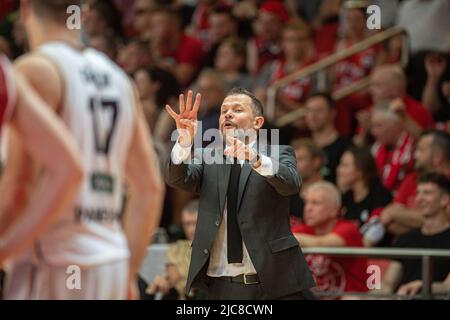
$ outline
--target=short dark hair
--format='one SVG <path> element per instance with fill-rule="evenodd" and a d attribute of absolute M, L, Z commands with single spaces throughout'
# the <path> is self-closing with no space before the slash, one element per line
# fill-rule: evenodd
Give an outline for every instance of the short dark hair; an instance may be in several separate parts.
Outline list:
<path fill-rule="evenodd" d="M 312 158 L 320 158 L 320 159 L 323 163 L 325 159 L 325 155 L 323 149 L 317 146 L 312 139 L 308 138 L 299 138 L 301 139 L 294 140 L 291 144 L 292 147 L 296 150 L 302 148 L 306 149 L 308 151 Z"/>
<path fill-rule="evenodd" d="M 37 16 L 42 17 L 51 18 L 59 22 L 62 22 L 66 20 L 68 16 L 67 12 L 67 8 L 72 5 L 81 6 L 81 0 L 31 0 L 31 5 L 33 10 Z"/>
<path fill-rule="evenodd" d="M 423 174 L 419 177 L 418 184 L 429 183 L 435 184 L 441 191 L 449 195 L 450 195 L 450 179 L 446 176 L 442 174 L 434 172 L 428 172 Z"/>
<path fill-rule="evenodd" d="M 234 16 L 232 11 L 232 7 L 228 5 L 215 5 L 217 6 L 213 6 L 208 12 L 208 15 L 216 14 L 220 14 L 227 15 L 231 20 L 236 21 L 236 17 Z"/>
<path fill-rule="evenodd" d="M 445 131 L 432 129 L 433 130 L 427 130 L 422 133 L 421 136 L 422 137 L 429 135 L 432 136 L 432 148 L 435 149 L 439 149 L 443 154 L 446 162 L 450 164 L 450 134 L 446 132 Z"/>
<path fill-rule="evenodd" d="M 168 71 L 159 67 L 153 66 L 149 67 L 144 67 L 138 68 L 135 74 L 139 71 L 144 71 L 152 82 L 159 83 L 159 88 L 155 94 L 156 102 L 158 106 L 163 106 L 169 103 L 171 98 L 178 98 L 178 95 L 181 90 L 180 85 L 174 75 Z"/>
<path fill-rule="evenodd" d="M 251 98 L 252 102 L 252 107 L 253 111 L 256 116 L 264 116 L 263 107 L 261 102 L 254 94 L 247 90 L 243 88 L 239 87 L 233 87 L 226 95 L 226 97 L 233 95 L 245 95 Z"/>
<path fill-rule="evenodd" d="M 330 108 L 328 109 L 334 110 L 335 108 L 335 101 L 331 94 L 329 92 L 321 91 L 316 91 L 318 92 L 313 92 L 308 98 L 308 100 L 319 97 L 324 99 L 327 103 L 327 106 Z"/>
<path fill-rule="evenodd" d="M 375 160 L 372 155 L 369 148 L 365 147 L 351 146 L 345 151 L 351 153 L 354 159 L 354 163 L 356 168 L 362 173 L 362 177 L 367 187 L 372 188 L 376 186 L 381 184 L 381 181 Z"/>

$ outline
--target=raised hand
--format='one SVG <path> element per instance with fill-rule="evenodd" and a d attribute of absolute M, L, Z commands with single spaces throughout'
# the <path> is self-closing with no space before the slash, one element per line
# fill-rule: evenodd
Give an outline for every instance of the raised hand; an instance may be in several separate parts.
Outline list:
<path fill-rule="evenodd" d="M 179 99 L 179 109 L 180 113 L 178 114 L 168 105 L 165 107 L 170 116 L 175 120 L 177 129 L 179 136 L 179 143 L 183 146 L 188 146 L 192 144 L 197 130 L 197 115 L 200 105 L 201 100 L 201 96 L 198 92 L 192 105 L 193 96 L 193 92 L 189 89 L 187 96 L 186 102 L 183 94 L 180 94 Z"/>
<path fill-rule="evenodd" d="M 224 154 L 231 157 L 236 158 L 240 160 L 248 160 L 251 164 L 255 164 L 256 168 L 259 166 L 258 159 L 258 154 L 256 150 L 248 146 L 238 139 L 233 137 L 227 137 L 227 142 L 229 146 L 224 150 Z"/>

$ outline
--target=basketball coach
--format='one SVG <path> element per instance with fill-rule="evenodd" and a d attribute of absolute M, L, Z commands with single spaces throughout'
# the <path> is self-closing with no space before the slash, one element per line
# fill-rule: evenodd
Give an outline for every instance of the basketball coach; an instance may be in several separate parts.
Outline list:
<path fill-rule="evenodd" d="M 178 137 L 165 172 L 166 182 L 172 187 L 200 194 L 199 212 L 186 288 L 187 293 L 192 287 L 207 291 L 209 299 L 219 300 L 282 299 L 305 299 L 305 294 L 314 284 L 298 242 L 291 232 L 289 222 L 289 196 L 299 193 L 301 180 L 297 173 L 295 153 L 291 147 L 280 145 L 266 147 L 264 154 L 257 147 L 257 136 L 265 121 L 261 102 L 250 92 L 240 88 L 233 88 L 226 96 L 221 106 L 219 125 L 222 142 L 217 147 L 195 151 L 194 155 L 201 155 L 192 160 L 192 148 L 198 125 L 197 115 L 202 97 L 197 93 L 194 103 L 192 91 L 188 92 L 187 99 L 180 95 L 179 114 L 167 105 L 166 110 L 176 122 Z M 205 154 L 211 154 L 217 161 L 207 164 L 201 157 Z M 256 132 L 253 139 L 247 134 L 243 140 L 239 132 Z"/>

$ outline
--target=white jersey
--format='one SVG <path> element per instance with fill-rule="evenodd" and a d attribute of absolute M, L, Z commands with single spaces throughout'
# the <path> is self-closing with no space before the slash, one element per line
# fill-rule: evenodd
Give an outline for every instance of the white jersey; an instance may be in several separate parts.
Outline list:
<path fill-rule="evenodd" d="M 134 127 L 135 120 L 133 91 L 127 75 L 105 55 L 93 49 L 78 51 L 63 42 L 50 42 L 39 48 L 39 53 L 47 57 L 57 66 L 64 81 L 64 101 L 60 114 L 78 143 L 85 171 L 85 176 L 78 195 L 73 205 L 42 238 L 37 244 L 36 249 L 46 262 L 55 265 L 76 264 L 82 266 L 90 266 L 128 258 L 129 254 L 126 238 L 120 223 L 120 215 L 123 205 L 123 191 L 125 166 Z"/>

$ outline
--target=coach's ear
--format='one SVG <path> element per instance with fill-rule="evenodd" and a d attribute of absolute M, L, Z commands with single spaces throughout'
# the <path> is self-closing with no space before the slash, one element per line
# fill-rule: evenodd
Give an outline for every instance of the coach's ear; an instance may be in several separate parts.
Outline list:
<path fill-rule="evenodd" d="M 254 118 L 254 122 L 253 129 L 258 131 L 258 130 L 262 128 L 263 125 L 265 120 L 263 116 L 257 116 Z"/>

